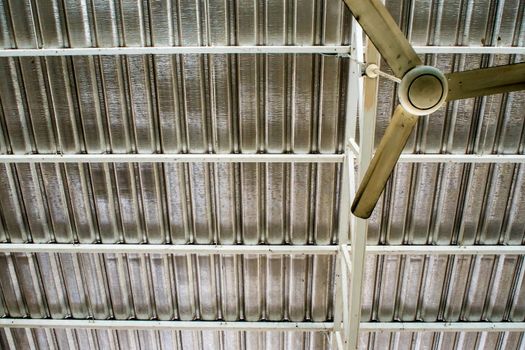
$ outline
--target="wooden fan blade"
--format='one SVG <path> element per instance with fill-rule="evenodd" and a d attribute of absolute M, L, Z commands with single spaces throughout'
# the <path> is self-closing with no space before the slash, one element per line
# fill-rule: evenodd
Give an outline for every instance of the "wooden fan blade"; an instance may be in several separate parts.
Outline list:
<path fill-rule="evenodd" d="M 386 184 L 412 131 L 417 123 L 418 117 L 410 114 L 399 104 L 394 113 L 392 119 L 380 143 L 361 183 L 358 190 L 352 206 L 352 212 L 357 216 L 365 219 L 369 217 L 373 211 L 380 196 L 383 191 Z"/>
<path fill-rule="evenodd" d="M 407 71 L 422 63 L 414 50 L 386 8 L 380 0 L 343 0 L 351 11 L 353 15 L 360 24 L 370 39 L 398 78 L 402 78 Z"/>
<path fill-rule="evenodd" d="M 513 64 L 473 70 L 450 73 L 446 75 L 448 82 L 448 90 L 447 101 L 481 96 L 508 92 L 520 90 L 525 90 L 525 63 Z"/>

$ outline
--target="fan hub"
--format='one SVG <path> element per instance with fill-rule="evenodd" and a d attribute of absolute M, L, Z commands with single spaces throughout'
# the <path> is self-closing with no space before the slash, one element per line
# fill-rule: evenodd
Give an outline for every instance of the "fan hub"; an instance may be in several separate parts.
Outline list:
<path fill-rule="evenodd" d="M 399 86 L 398 95 L 401 105 L 410 113 L 414 115 L 426 115 L 434 112 L 442 106 L 445 102 L 448 89 L 447 80 L 443 73 L 436 68 L 429 66 L 418 66 L 406 73 Z"/>

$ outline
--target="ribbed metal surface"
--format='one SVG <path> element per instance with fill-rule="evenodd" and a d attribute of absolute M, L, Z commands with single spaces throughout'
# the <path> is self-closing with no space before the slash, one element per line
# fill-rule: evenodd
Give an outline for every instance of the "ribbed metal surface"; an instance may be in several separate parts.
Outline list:
<path fill-rule="evenodd" d="M 523 166 L 515 164 L 399 164 L 370 221 L 368 236 L 368 244 L 524 244 L 524 210 Z M 457 101 L 420 120 L 405 149 L 407 153 L 500 154 L 523 154 L 525 110 L 525 91 Z M 496 1 L 469 1 L 448 0 L 444 1 L 387 1 L 387 6 L 415 45 L 467 45 L 525 46 L 524 2 L 518 0 Z M 524 57 L 511 55 L 463 55 L 442 54 L 421 56 L 422 60 L 441 69 L 445 72 L 466 70 L 495 65 L 523 62 Z M 378 99 L 378 111 L 375 138 L 377 145 L 387 126 L 396 102 L 396 88 L 393 82 L 381 78 Z M 384 63 L 382 69 L 389 70 Z"/>
<path fill-rule="evenodd" d="M 333 153 L 342 150 L 347 60 L 315 55 L 150 55 L 120 57 L 28 58 L 0 60 L 2 114 L 0 151 L 4 153 L 99 153 L 258 152 Z M 9 165 L 1 166 L 2 239 L 9 242 L 198 243 L 260 243 L 327 244 L 335 239 L 340 166 L 333 164 L 121 164 Z M 333 257 L 242 256 L 86 255 L 4 255 L 1 266 L 2 314 L 12 317 L 42 317 L 234 320 L 331 320 L 333 277 Z M 339 0 L 323 2 L 278 2 L 236 4 L 228 2 L 55 2 L 5 1 L 0 3 L 1 46 L 11 48 L 176 45 L 302 45 L 346 43 L 348 36 L 349 14 Z M 2 340 L 5 347 L 116 348 L 225 348 L 326 348 L 326 334 L 183 332 L 3 331 Z"/>
<path fill-rule="evenodd" d="M 428 349 L 458 349 L 475 350 L 481 349 L 492 350 L 494 349 L 507 350 L 523 349 L 523 332 L 449 332 L 402 332 L 398 333 L 394 332 L 379 332 L 377 333 L 362 333 L 360 340 L 360 349 Z"/>
<path fill-rule="evenodd" d="M 348 59 L 317 55 L 196 55 L 188 54 L 81 57 L 0 58 L 0 153 L 250 153 L 340 153 L 343 149 Z M 4 164 L 0 166 L 0 240 L 7 242 L 235 244 L 328 244 L 336 242 L 339 210 L 340 164 L 203 164 L 97 163 L 93 164 Z M 0 255 L 0 315 L 11 317 L 62 317 L 106 319 L 326 321 L 333 318 L 334 257 L 270 255 L 24 254 Z M 0 48 L 28 48 L 234 45 L 338 45 L 350 42 L 350 14 L 340 0 L 233 1 L 1 0 L 0 5 Z M 525 244 L 525 194 L 523 164 L 400 164 L 371 220 L 368 235 L 368 244 Z M 370 256 L 366 260 L 362 319 L 366 321 L 480 321 L 523 321 L 525 317 L 525 290 L 523 256 Z M 1 348 L 74 349 L 325 349 L 330 345 L 325 333 L 260 332 L 0 329 Z M 524 1 L 388 0 L 386 4 L 414 45 L 525 46 Z M 405 151 L 411 153 L 524 153 L 525 92 L 456 102 L 421 120 Z M 523 335 L 516 333 L 362 333 L 362 349 L 495 349 L 523 349 Z M 425 55 L 423 59 L 447 72 L 524 61 L 523 56 Z M 375 142 L 381 138 L 395 105 L 395 84 L 381 79 Z"/>
<path fill-rule="evenodd" d="M 122 330 L 117 331 L 99 330 L 49 330 L 37 329 L 33 330 L 15 329 L 2 329 L 0 333 L 0 344 L 3 348 L 22 349 L 126 349 L 134 350 L 139 349 L 159 349 L 166 350 L 207 349 L 211 350 L 244 349 L 250 350 L 267 349 L 308 349 L 314 350 L 328 348 L 328 335 L 324 333 L 268 332 L 264 333 L 252 331 L 241 332 L 229 331 L 148 331 Z"/>
<path fill-rule="evenodd" d="M 304 244 L 308 243 L 329 244 L 335 237 L 337 230 L 337 216 L 339 164 L 198 164 L 120 164 L 4 165 L 0 167 L 0 204 L 3 212 L 2 239 L 14 242 L 32 241 L 41 243 L 50 241 L 91 243 L 97 241 L 105 243 L 123 242 L 130 243 L 239 243 L 252 244 L 263 243 L 278 244 L 283 243 Z"/>
<path fill-rule="evenodd" d="M 10 130 L 9 146 L 1 145 L 1 151 L 22 152 L 152 152 L 203 152 L 310 151 L 333 152 L 340 147 L 341 108 L 344 104 L 345 60 L 315 55 L 253 55 L 231 56 L 195 55 L 159 56 L 47 58 L 0 59 L 1 91 L 6 129 Z M 349 35 L 349 13 L 341 1 L 279 1 L 238 3 L 223 1 L 204 2 L 178 1 L 9 1 L 0 2 L 1 46 L 7 48 L 136 46 L 165 45 L 304 45 L 345 43 Z"/>
<path fill-rule="evenodd" d="M 523 244 L 525 238 L 523 227 L 524 194 L 522 164 L 399 164 L 371 220 L 368 238 L 370 244 Z M 496 154 L 522 154 L 524 149 L 525 91 L 457 101 L 429 116 L 421 118 L 405 149 L 409 153 Z M 389 8 L 402 25 L 414 43 L 424 45 L 462 45 L 525 46 L 525 4 L 518 0 L 504 1 L 444 1 L 388 2 Z M 447 72 L 467 70 L 490 66 L 524 62 L 524 57 L 513 55 L 463 55 L 441 54 L 421 56 L 422 60 Z M 396 91 L 394 83 L 381 79 L 378 97 L 378 115 L 375 139 L 377 145 L 383 134 L 396 103 Z"/>
<path fill-rule="evenodd" d="M 346 79 L 348 60 L 317 55 L 171 55 L 130 56 L 19 58 L 0 58 L 1 92 L 3 110 L 3 128 L 9 132 L 0 143 L 1 152 L 23 153 L 34 152 L 92 153 L 111 152 L 115 153 L 190 152 L 196 153 L 263 152 L 276 153 L 294 151 L 298 153 L 314 152 L 331 153 L 341 149 Z"/>
<path fill-rule="evenodd" d="M 0 6 L 2 37 L 2 46 L 7 48 L 70 47 L 155 46 L 188 45 L 192 46 L 205 45 L 246 45 L 267 44 L 271 45 L 344 43 L 347 34 L 343 22 L 349 24 L 348 12 L 340 0 L 304 1 L 257 1 L 245 2 L 223 1 L 123 1 L 117 0 L 105 1 L 101 0 L 63 1 L 52 0 L 35 2 L 30 0 L 4 0 Z"/>
<path fill-rule="evenodd" d="M 525 288 L 523 256 L 505 255 L 426 256 L 422 255 L 407 256 L 369 255 L 366 262 L 362 311 L 362 321 L 446 321 L 452 322 L 457 321 L 513 321 L 520 322 L 525 319 Z"/>
<path fill-rule="evenodd" d="M 331 319 L 333 284 L 333 270 L 334 258 L 330 256 L 315 256 L 292 257 L 284 255 L 221 255 L 101 254 L 17 254 L 3 254 L 0 258 L 0 283 L 2 290 L 2 314 L 9 317 L 58 318 L 66 317 L 103 319 L 218 320 L 234 321 L 239 320 L 256 321 L 260 320 L 323 321 Z"/>
<path fill-rule="evenodd" d="M 0 83 L 0 92 L 3 108 L 1 150 L 6 153 L 150 152 L 246 152 L 314 152 L 333 153 L 341 150 L 344 109 L 346 60 L 311 55 L 287 56 L 215 56 L 209 57 L 191 56 L 12 59 L 0 60 L 3 79 Z M 2 234 L 9 241 L 105 242 L 246 243 L 281 243 L 330 242 L 334 237 L 339 167 L 334 164 L 315 165 L 259 164 L 175 165 L 93 164 L 89 165 L 5 165 L 1 167 L 1 203 L 5 216 Z M 312 74 L 299 74 L 304 69 Z"/>
<path fill-rule="evenodd" d="M 371 244 L 383 243 L 394 244 L 410 243 L 417 244 L 505 244 L 522 245 L 524 238 L 524 212 L 523 164 L 400 164 L 371 222 L 368 239 Z"/>
<path fill-rule="evenodd" d="M 492 46 L 523 46 L 524 34 L 523 17 L 524 5 L 522 0 L 501 0 L 497 1 L 477 0 L 473 1 L 453 0 L 441 0 L 437 1 L 423 0 L 387 0 L 386 5 L 390 12 L 399 24 L 401 28 L 414 45 L 442 45 L 481 46 L 485 45 Z"/>
<path fill-rule="evenodd" d="M 372 216 L 368 238 L 370 244 L 519 244 L 524 244 L 524 207 L 523 166 L 518 164 L 410 164 L 398 164 L 392 179 Z M 522 154 L 524 149 L 525 91 L 458 101 L 450 104 L 430 116 L 421 118 L 405 149 L 406 153 L 499 154 Z M 490 65 L 501 65 L 523 61 L 522 57 L 503 55 L 494 56 L 466 55 L 427 55 L 427 63 L 435 63 L 446 72 L 478 68 Z M 395 102 L 395 87 L 393 83 L 382 80 L 380 86 L 377 125 L 375 139 L 379 142 L 389 121 Z M 525 40 L 524 32 L 521 41 Z"/>
<path fill-rule="evenodd" d="M 523 164 L 426 164 L 399 164 L 370 221 L 368 235 L 368 244 L 465 244 L 502 244 L 523 245 L 525 238 L 525 194 Z M 381 256 L 369 255 L 366 262 L 363 290 L 362 321 L 523 321 L 525 317 L 525 292 L 523 256 Z M 428 117 L 422 117 L 405 149 L 406 153 L 501 154 L 523 154 L 525 111 L 525 91 L 508 94 L 454 102 Z M 388 6 L 415 45 L 482 45 L 525 46 L 524 2 L 518 1 L 387 1 Z M 361 349 L 522 349 L 524 342 L 522 333 L 385 333 L 361 334 Z M 474 69 L 487 66 L 523 62 L 523 56 L 499 55 L 442 55 L 421 55 L 422 60 L 447 72 Z M 375 138 L 377 146 L 387 126 L 396 102 L 396 88 L 393 82 L 381 78 L 378 99 L 378 111 Z M 383 62 L 383 70 L 390 71 Z"/>

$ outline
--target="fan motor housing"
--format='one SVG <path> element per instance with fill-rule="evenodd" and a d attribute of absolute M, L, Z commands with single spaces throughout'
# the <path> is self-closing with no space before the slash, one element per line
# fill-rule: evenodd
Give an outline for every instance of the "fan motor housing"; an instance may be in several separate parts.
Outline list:
<path fill-rule="evenodd" d="M 398 95 L 401 105 L 410 113 L 414 115 L 427 115 L 433 113 L 445 103 L 448 90 L 448 84 L 445 75 L 437 68 L 429 66 L 417 66 L 404 75 L 399 86 Z"/>

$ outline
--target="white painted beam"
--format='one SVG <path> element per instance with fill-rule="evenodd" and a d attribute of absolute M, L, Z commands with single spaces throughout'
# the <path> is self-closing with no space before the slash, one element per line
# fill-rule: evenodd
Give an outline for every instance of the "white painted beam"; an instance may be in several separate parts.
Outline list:
<path fill-rule="evenodd" d="M 345 317 L 344 308 L 346 303 L 344 293 L 348 290 L 348 286 L 345 280 L 344 276 L 346 276 L 340 252 L 338 248 L 336 256 L 336 260 L 334 280 L 334 291 L 333 310 L 334 332 L 339 333 L 340 337 L 344 327 Z M 332 342 L 331 350 L 336 350 L 336 344 Z M 342 246 L 339 244 L 339 248 Z"/>
<path fill-rule="evenodd" d="M 0 252 L 7 253 L 113 253 L 172 254 L 221 254 L 225 255 L 258 254 L 310 255 L 335 255 L 340 246 L 335 245 L 196 245 L 190 244 L 182 245 L 160 244 L 69 244 L 47 243 L 43 244 L 35 243 L 2 243 L 0 246 Z"/>
<path fill-rule="evenodd" d="M 297 163 L 339 163 L 343 161 L 344 154 L 36 154 L 8 155 L 4 154 L 0 156 L 0 163 L 111 163 L 126 162 L 141 163 L 145 162 L 150 163 L 162 163 L 166 162 L 173 163 L 189 163 L 193 162 L 216 163 L 286 163 L 290 162 Z"/>
<path fill-rule="evenodd" d="M 350 273 L 351 267 L 351 257 L 348 253 L 352 247 L 343 245 L 198 245 L 190 244 L 182 245 L 160 244 L 75 244 L 53 243 L 0 243 L 0 253 L 70 253 L 74 254 L 83 253 L 114 253 L 125 254 L 129 253 L 152 254 L 220 254 L 229 255 L 254 254 L 258 255 L 271 254 L 294 255 L 334 255 L 341 251 L 342 262 Z M 410 245 L 393 246 L 385 245 L 377 246 L 369 244 L 366 248 L 366 254 L 387 255 L 525 255 L 525 245 L 485 245 L 463 246 Z"/>
<path fill-rule="evenodd" d="M 145 162 L 152 163 L 190 163 L 194 162 L 215 163 L 314 163 L 343 163 L 344 154 L 63 154 L 31 154 L 11 155 L 1 154 L 0 163 L 111 163 L 126 162 L 141 163 Z M 467 154 L 405 154 L 401 155 L 399 162 L 404 163 L 525 163 L 525 155 L 503 155 L 487 154 L 483 155 Z M 348 144 L 351 153 L 358 153 L 360 148 L 351 139 Z"/>
<path fill-rule="evenodd" d="M 0 49 L 0 57 L 35 57 L 58 56 L 89 56 L 112 55 L 124 55 L 165 54 L 317 54 L 340 55 L 348 55 L 350 51 L 350 47 L 341 45 L 311 46 L 290 46 L 201 46 L 157 47 L 117 47 L 95 48 L 54 48 L 32 49 Z"/>
<path fill-rule="evenodd" d="M 134 320 L 105 320 L 71 319 L 46 319 L 0 318 L 0 327 L 9 328 L 35 328 L 85 329 L 142 330 L 215 330 L 226 331 L 230 330 L 243 331 L 299 331 L 304 332 L 331 331 L 333 328 L 333 323 L 329 322 L 289 322 L 285 321 L 279 322 L 234 321 L 230 322 L 220 321 L 174 321 Z"/>
<path fill-rule="evenodd" d="M 343 322 L 342 325 L 343 338 L 343 342 L 348 349 L 348 336 L 350 333 L 351 326 L 350 319 L 349 303 L 350 297 L 350 288 L 349 284 L 350 272 L 343 264 L 340 258 L 340 262 L 342 269 L 341 277 L 344 282 L 342 285 L 342 289 L 341 293 L 343 298 L 342 313 Z"/>
<path fill-rule="evenodd" d="M 358 85 L 361 75 L 361 69 L 356 60 L 350 60 L 349 65 L 345 98 L 345 103 L 346 107 L 344 136 L 345 142 L 344 154 L 345 156 L 342 164 L 340 193 L 338 229 L 338 240 L 339 248 L 337 253 L 335 277 L 334 310 L 334 328 L 340 342 L 336 343 L 341 349 L 344 343 L 346 347 L 346 334 L 349 327 L 348 320 L 348 299 L 349 283 L 348 276 L 350 272 L 346 266 L 344 253 L 348 254 L 348 243 L 350 220 L 351 195 L 355 190 L 351 178 L 353 171 L 353 157 L 355 154 L 352 149 L 352 141 L 355 136 L 355 130 L 357 122 L 360 95 L 358 93 Z M 354 19 L 352 23 L 352 55 L 359 60 L 363 58 L 355 55 L 359 53 L 355 50 L 358 47 L 356 39 L 357 30 L 357 23 Z M 335 349 L 335 343 L 332 343 L 332 349 Z"/>
<path fill-rule="evenodd" d="M 185 46 L 163 47 L 159 46 L 155 47 L 115 47 L 93 48 L 53 48 L 31 49 L 0 49 L 0 57 L 36 57 L 59 56 L 86 56 L 119 55 L 170 54 L 311 54 L 348 55 L 351 50 L 349 46 L 341 45 L 286 46 L 251 46 L 247 45 L 245 46 Z M 525 47 L 517 47 L 461 46 L 419 46 L 414 46 L 416 53 L 424 54 L 525 54 Z"/>
<path fill-rule="evenodd" d="M 482 155 L 470 154 L 405 154 L 407 153 L 401 155 L 399 162 L 406 163 L 525 163 L 525 155 L 506 155 L 486 154 Z"/>
<path fill-rule="evenodd" d="M 354 350 L 358 348 L 358 343 L 360 332 L 361 304 L 362 296 L 362 285 L 366 252 L 367 221 L 356 217 L 352 215 L 351 266 L 352 272 L 351 276 L 349 298 L 349 327 L 347 337 L 347 348 Z M 365 77 L 360 79 L 362 82 L 362 87 L 359 106 L 360 126 L 359 151 L 357 159 L 359 166 L 359 181 L 361 181 L 372 158 L 374 142 L 378 86 L 378 79 L 372 79 Z M 365 60 L 370 64 L 380 65 L 380 56 L 370 41 L 366 47 Z M 360 47 L 361 55 L 364 52 L 363 47 L 362 36 L 357 34 L 357 42 L 356 47 Z"/>
<path fill-rule="evenodd" d="M 502 47 L 476 46 L 417 46 L 413 46 L 413 47 L 417 54 L 521 54 L 519 55 L 525 54 L 525 47 L 508 47 L 510 46 Z"/>
<path fill-rule="evenodd" d="M 356 143 L 355 139 L 351 138 L 348 142 L 351 153 L 352 151 L 353 156 L 357 158 L 359 155 L 359 145 Z"/>
<path fill-rule="evenodd" d="M 334 333 L 333 331 L 333 336 L 332 340 L 335 336 L 335 340 L 336 344 L 331 347 L 338 350 L 345 350 L 343 340 L 340 331 L 335 331 Z"/>
<path fill-rule="evenodd" d="M 352 271 L 351 258 L 349 251 L 352 248 L 350 247 L 346 247 L 340 250 L 342 258 L 344 265 L 345 266 L 348 273 L 348 275 L 350 275 Z"/>
<path fill-rule="evenodd" d="M 342 173 L 340 191 L 338 229 L 338 244 L 335 277 L 335 285 L 334 302 L 334 328 L 336 332 L 340 332 L 342 328 L 341 322 L 344 322 L 344 309 L 347 301 L 343 292 L 348 289 L 348 281 L 346 277 L 347 273 L 346 274 L 343 258 L 340 253 L 346 249 L 348 241 L 348 234 L 350 211 L 350 185 L 348 167 L 348 163 L 350 159 L 349 154 L 348 147 L 345 147 L 345 158 L 342 167 Z M 331 348 L 335 350 L 335 343 L 333 343 Z"/>
<path fill-rule="evenodd" d="M 402 332 L 406 331 L 411 332 L 508 332 L 523 332 L 525 329 L 525 322 L 361 322 L 361 331 L 368 332 Z"/>
<path fill-rule="evenodd" d="M 175 321 L 135 320 L 99 320 L 77 319 L 39 319 L 17 318 L 0 318 L 0 327 L 4 328 L 75 329 L 150 330 L 206 330 L 229 331 L 259 331 L 263 332 L 272 331 L 326 332 L 333 331 L 333 322 L 295 322 L 279 321 L 275 322 L 255 321 Z M 360 328 L 362 332 L 475 332 L 522 332 L 525 328 L 525 322 L 360 322 Z"/>
<path fill-rule="evenodd" d="M 468 246 L 440 246 L 434 245 L 430 246 L 422 245 L 416 245 L 392 246 L 385 245 L 381 246 L 367 246 L 367 254 L 390 255 L 525 255 L 525 246 L 517 245 L 490 245 L 484 246 L 480 245 Z"/>

